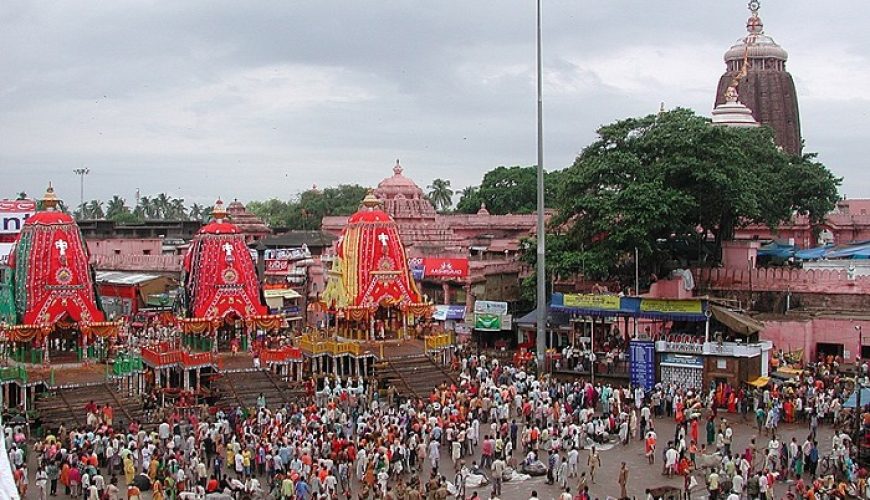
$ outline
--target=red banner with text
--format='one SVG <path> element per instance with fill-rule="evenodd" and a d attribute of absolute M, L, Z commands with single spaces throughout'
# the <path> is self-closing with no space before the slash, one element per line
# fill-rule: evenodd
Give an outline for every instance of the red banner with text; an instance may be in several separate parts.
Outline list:
<path fill-rule="evenodd" d="M 469 271 L 469 264 L 467 258 L 423 258 L 424 270 L 424 278 L 460 279 L 468 277 Z"/>

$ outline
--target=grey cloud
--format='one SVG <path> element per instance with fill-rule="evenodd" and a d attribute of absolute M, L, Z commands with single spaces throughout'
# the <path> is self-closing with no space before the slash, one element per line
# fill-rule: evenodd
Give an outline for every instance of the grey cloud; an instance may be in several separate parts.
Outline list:
<path fill-rule="evenodd" d="M 118 189 L 130 199 L 138 186 L 144 194 L 166 191 L 204 204 L 219 195 L 244 199 L 287 197 L 311 186 L 350 182 L 372 185 L 388 174 L 395 157 L 400 157 L 408 173 L 424 187 L 435 177 L 448 177 L 457 188 L 478 182 L 483 172 L 499 164 L 535 163 L 534 2 L 526 0 L 361 2 L 332 0 L 313 2 L 3 2 L 0 6 L 0 64 L 4 77 L 0 82 L 0 168 L 6 176 L 8 196 L 21 189 L 39 193 L 50 178 L 67 198 L 77 199 L 77 181 L 70 170 L 84 163 L 93 169 L 86 183 L 89 196 L 108 197 Z M 709 113 L 725 50 L 744 32 L 745 2 L 545 0 L 545 162 L 548 168 L 564 168 L 591 139 L 597 126 L 620 118 L 654 112 L 660 101 Z M 789 51 L 801 98 L 802 89 L 817 89 L 831 74 L 818 74 L 825 44 L 840 47 L 858 76 L 870 73 L 866 10 L 861 0 L 836 3 L 839 10 L 808 1 L 764 0 L 761 13 L 768 31 Z M 859 145 L 867 142 L 865 102 L 836 103 L 817 96 L 801 101 L 803 130 L 809 147 L 847 180 L 843 190 L 851 196 L 867 194 L 870 183 Z M 656 57 L 648 67 L 623 57 Z"/>

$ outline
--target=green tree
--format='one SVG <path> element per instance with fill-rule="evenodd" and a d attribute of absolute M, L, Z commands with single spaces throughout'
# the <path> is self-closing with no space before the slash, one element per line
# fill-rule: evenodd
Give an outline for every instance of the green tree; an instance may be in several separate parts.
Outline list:
<path fill-rule="evenodd" d="M 448 209 L 453 205 L 452 198 L 454 193 L 451 187 L 451 181 L 439 178 L 435 178 L 427 188 L 430 191 L 426 194 L 437 210 L 443 211 Z"/>
<path fill-rule="evenodd" d="M 140 219 L 153 219 L 157 218 L 156 214 L 155 205 L 152 201 L 149 196 L 140 196 L 137 206 L 134 210 L 134 214 Z"/>
<path fill-rule="evenodd" d="M 184 198 L 172 198 L 169 203 L 168 212 L 165 218 L 175 220 L 183 220 L 187 219 L 187 210 L 184 204 Z"/>
<path fill-rule="evenodd" d="M 106 214 L 106 218 L 110 220 L 116 220 L 119 218 L 128 214 L 132 215 L 129 209 L 126 205 L 126 201 L 118 195 L 114 195 L 107 203 Z"/>
<path fill-rule="evenodd" d="M 197 221 L 202 221 L 207 214 L 204 207 L 197 203 L 193 203 L 189 208 L 187 213 L 190 220 Z"/>
<path fill-rule="evenodd" d="M 691 259 L 718 258 L 722 242 L 733 238 L 736 229 L 749 223 L 762 223 L 774 228 L 797 212 L 819 220 L 834 207 L 839 180 L 811 156 L 791 157 L 776 148 L 770 128 L 711 127 L 709 120 L 682 108 L 660 114 L 624 120 L 599 128 L 597 140 L 585 149 L 571 167 L 562 172 L 555 199 L 556 216 L 551 222 L 551 233 L 548 237 L 548 260 L 553 260 L 552 272 L 579 272 L 581 263 L 589 276 L 608 277 L 633 274 L 634 248 L 638 249 L 643 276 L 658 271 L 664 262 L 677 261 L 684 265 Z M 704 256 L 704 242 L 713 242 L 713 255 Z"/>
<path fill-rule="evenodd" d="M 153 199 L 155 214 L 154 218 L 163 220 L 167 219 L 169 214 L 171 213 L 171 198 L 165 193 L 160 193 Z"/>
<path fill-rule="evenodd" d="M 481 204 L 485 203 L 480 195 L 479 188 L 476 186 L 467 186 L 460 191 L 460 198 L 456 206 L 456 212 L 470 214 L 476 213 L 481 208 Z"/>
<path fill-rule="evenodd" d="M 271 226 L 286 228 L 291 230 L 302 229 L 316 229 L 320 227 L 323 217 L 328 216 L 350 215 L 359 209 L 360 203 L 369 189 L 358 185 L 340 185 L 321 190 L 315 189 L 306 190 L 298 195 L 296 199 L 287 201 L 280 200 L 275 198 L 263 201 L 252 201 L 247 204 L 247 209 L 261 218 Z"/>
<path fill-rule="evenodd" d="M 474 213 L 478 211 L 483 202 L 489 212 L 497 215 L 512 214 L 526 214 L 535 212 L 537 207 L 537 168 L 533 166 L 524 167 L 520 166 L 505 167 L 499 166 L 485 174 L 479 187 L 468 187 L 464 189 L 456 210 L 462 213 Z M 555 193 L 555 188 L 559 183 L 560 172 L 545 172 L 545 202 L 549 207 Z"/>

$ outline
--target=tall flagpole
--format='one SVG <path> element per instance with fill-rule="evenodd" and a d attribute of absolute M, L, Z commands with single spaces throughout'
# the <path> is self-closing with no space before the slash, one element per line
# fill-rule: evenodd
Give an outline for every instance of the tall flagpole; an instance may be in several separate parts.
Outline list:
<path fill-rule="evenodd" d="M 537 257 L 536 282 L 537 288 L 536 347 L 539 370 L 543 370 L 544 366 L 546 346 L 547 312 L 546 287 L 545 242 L 544 194 L 543 142 L 542 99 L 542 69 L 541 26 L 542 0 L 537 0 L 537 225 L 536 229 L 537 237 Z"/>

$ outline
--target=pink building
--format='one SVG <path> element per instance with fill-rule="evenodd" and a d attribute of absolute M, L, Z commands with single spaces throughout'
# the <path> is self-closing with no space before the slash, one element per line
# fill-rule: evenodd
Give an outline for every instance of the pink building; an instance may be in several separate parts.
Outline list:
<path fill-rule="evenodd" d="M 801 248 L 812 248 L 826 243 L 843 244 L 860 241 L 870 240 L 870 199 L 854 199 L 838 201 L 836 209 L 827 216 L 824 222 L 816 226 L 812 225 L 807 216 L 795 216 L 789 221 L 780 225 L 775 232 L 765 225 L 751 225 L 737 230 L 735 238 L 739 240 L 769 240 L 773 239 L 784 240 L 794 240 L 795 244 Z M 817 230 L 818 238 L 814 238 L 814 230 Z"/>

